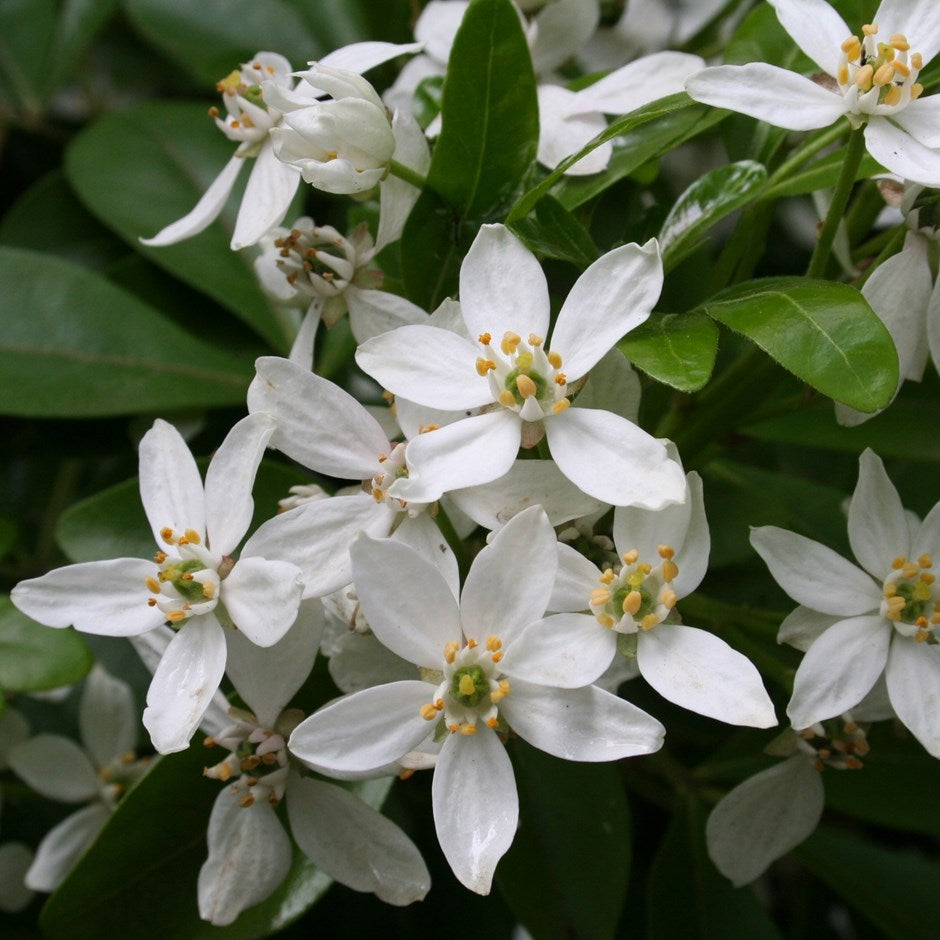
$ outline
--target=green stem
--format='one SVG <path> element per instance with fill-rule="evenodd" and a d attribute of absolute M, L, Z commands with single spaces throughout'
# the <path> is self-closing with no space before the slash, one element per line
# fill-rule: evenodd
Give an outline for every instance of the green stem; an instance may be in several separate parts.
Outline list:
<path fill-rule="evenodd" d="M 777 194 L 776 190 L 784 188 L 789 181 L 788 177 L 798 168 L 804 164 L 812 157 L 836 141 L 845 132 L 845 125 L 841 123 L 836 123 L 819 134 L 811 138 L 793 152 L 770 176 L 760 197 L 761 201 L 773 200 Z"/>
<path fill-rule="evenodd" d="M 838 227 L 844 215 L 860 163 L 865 151 L 864 126 L 853 130 L 848 139 L 841 169 L 827 214 L 807 271 L 807 277 L 820 277 L 824 275 Z"/>
<path fill-rule="evenodd" d="M 427 181 L 425 177 L 416 171 L 393 159 L 390 161 L 389 170 L 393 175 L 417 188 L 422 190 L 426 187 Z"/>

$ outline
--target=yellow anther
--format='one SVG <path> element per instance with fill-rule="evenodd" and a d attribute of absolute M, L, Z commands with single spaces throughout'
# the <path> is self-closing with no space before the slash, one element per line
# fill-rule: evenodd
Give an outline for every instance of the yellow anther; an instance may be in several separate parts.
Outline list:
<path fill-rule="evenodd" d="M 898 51 L 907 51 L 910 49 L 910 45 L 905 35 L 901 34 L 895 34 L 890 37 L 889 42 L 891 46 Z"/>
<path fill-rule="evenodd" d="M 526 372 L 532 368 L 534 361 L 533 353 L 527 350 L 522 350 L 517 353 L 515 359 L 516 365 L 519 371 Z"/>
<path fill-rule="evenodd" d="M 421 706 L 419 710 L 421 717 L 427 721 L 430 721 L 436 719 L 438 715 L 438 711 L 433 704 L 428 703 Z"/>
<path fill-rule="evenodd" d="M 614 573 L 612 569 L 608 568 L 602 573 L 599 577 L 600 582 L 604 584 L 609 584 L 613 582 L 614 578 Z"/>
<path fill-rule="evenodd" d="M 859 89 L 863 91 L 869 90 L 872 86 L 874 70 L 870 64 L 866 64 L 858 69 L 854 77 L 854 82 Z"/>
<path fill-rule="evenodd" d="M 222 79 L 216 82 L 216 90 L 221 93 L 234 93 L 238 91 L 242 83 L 241 74 L 239 70 L 234 70 Z"/>
<path fill-rule="evenodd" d="M 496 729 L 499 723 L 498 718 L 495 716 L 486 720 L 485 725 L 492 729 Z"/>
<path fill-rule="evenodd" d="M 502 651 L 496 651 L 491 654 L 491 660 L 496 663 L 500 662 L 503 657 Z"/>
<path fill-rule="evenodd" d="M 527 375 L 523 373 L 517 376 L 515 381 L 516 387 L 520 394 L 525 398 L 535 397 L 537 393 L 537 387 L 534 381 Z"/>
<path fill-rule="evenodd" d="M 241 122 L 237 119 L 233 119 L 230 126 L 234 129 L 237 129 L 241 127 Z"/>
<path fill-rule="evenodd" d="M 915 100 L 920 97 L 924 90 L 924 86 L 920 83 L 914 83 L 910 89 L 910 94 L 911 100 Z"/>
<path fill-rule="evenodd" d="M 445 661 L 449 664 L 453 663 L 460 648 L 460 644 L 455 641 L 451 641 L 446 644 L 444 648 L 444 655 Z"/>
<path fill-rule="evenodd" d="M 476 639 L 470 638 L 467 642 L 467 647 L 471 649 L 476 648 L 478 644 Z"/>
<path fill-rule="evenodd" d="M 501 649 L 502 645 L 501 639 L 495 635 L 489 635 L 486 640 L 485 648 L 489 651 L 493 652 Z"/>
<path fill-rule="evenodd" d="M 560 354 L 550 350 L 547 354 L 547 358 L 551 366 L 556 369 L 560 368 L 563 360 Z"/>
<path fill-rule="evenodd" d="M 911 55 L 910 59 L 910 63 L 911 67 L 919 71 L 923 66 L 923 59 L 921 53 L 916 52 Z"/>
<path fill-rule="evenodd" d="M 544 342 L 544 338 L 537 335 L 538 334 L 530 333 L 528 337 L 528 342 L 530 346 L 536 347 L 541 346 Z"/>
<path fill-rule="evenodd" d="M 663 561 L 662 569 L 663 577 L 666 582 L 672 582 L 677 576 L 679 572 L 678 566 L 671 560 Z"/>
<path fill-rule="evenodd" d="M 654 614 L 649 614 L 642 619 L 640 626 L 644 631 L 648 631 L 657 625 L 660 621 L 658 617 Z"/>
<path fill-rule="evenodd" d="M 629 585 L 634 588 L 638 587 L 643 583 L 644 577 L 644 573 L 638 567 L 638 570 L 634 571 L 626 580 Z"/>
<path fill-rule="evenodd" d="M 157 602 L 156 599 L 151 597 L 152 598 L 148 598 L 147 602 L 148 606 L 152 607 L 156 605 Z"/>
<path fill-rule="evenodd" d="M 849 78 L 849 72 L 847 64 L 844 63 L 839 66 L 837 73 L 837 80 L 840 86 L 844 86 L 848 84 Z"/>
<path fill-rule="evenodd" d="M 453 734 L 457 732 L 460 726 L 456 723 L 447 726 L 449 732 Z"/>
<path fill-rule="evenodd" d="M 889 611 L 902 611 L 906 604 L 906 599 L 902 596 L 895 596 L 886 599 L 886 606 Z"/>
<path fill-rule="evenodd" d="M 439 429 L 440 425 L 431 423 L 433 424 L 421 425 L 419 427 L 419 434 L 425 434 L 435 430 Z"/>
<path fill-rule="evenodd" d="M 589 603 L 592 606 L 603 606 L 610 602 L 611 598 L 611 592 L 607 589 L 602 587 L 594 589 L 591 593 Z"/>
<path fill-rule="evenodd" d="M 642 596 L 639 592 L 634 590 L 628 593 L 622 604 L 623 612 L 632 616 L 636 614 L 642 605 Z"/>
<path fill-rule="evenodd" d="M 917 566 L 911 563 L 909 563 L 903 567 L 901 572 L 904 579 L 913 579 L 919 572 Z"/>
<path fill-rule="evenodd" d="M 145 578 L 146 585 L 150 591 L 156 594 L 161 593 L 160 585 L 158 581 L 152 577 Z"/>
<path fill-rule="evenodd" d="M 918 557 L 917 561 L 918 565 L 922 568 L 930 568 L 933 566 L 932 557 L 928 554 L 925 553 Z"/>
<path fill-rule="evenodd" d="M 864 35 L 869 36 L 877 34 L 878 30 L 877 24 L 871 23 L 873 24 L 862 25 L 862 31 Z"/>
<path fill-rule="evenodd" d="M 256 769 L 261 763 L 261 759 L 256 753 L 243 758 L 240 765 L 243 772 L 247 772 Z"/>
<path fill-rule="evenodd" d="M 186 615 L 185 611 L 181 610 L 169 612 L 166 616 L 169 621 L 173 623 L 177 623 L 182 621 L 186 619 Z"/>
<path fill-rule="evenodd" d="M 473 695 L 476 689 L 472 676 L 465 674 L 460 677 L 458 688 L 461 695 L 466 696 Z"/>
<path fill-rule="evenodd" d="M 920 580 L 914 587 L 913 595 L 915 600 L 920 601 L 925 601 L 930 599 L 932 592 L 930 584 Z"/>
<path fill-rule="evenodd" d="M 384 501 L 385 495 L 384 491 L 379 488 L 372 488 L 371 493 L 375 502 L 380 503 Z"/>
<path fill-rule="evenodd" d="M 490 699 L 493 704 L 496 704 L 501 701 L 504 697 L 510 693 L 510 684 L 508 679 L 499 679 L 497 688 L 490 693 Z"/>
<path fill-rule="evenodd" d="M 615 620 L 607 614 L 601 613 L 596 616 L 597 621 L 604 627 L 608 629 L 614 628 Z"/>
<path fill-rule="evenodd" d="M 849 35 L 840 45 L 841 50 L 846 53 L 850 61 L 859 56 L 861 49 L 861 43 L 855 35 Z"/>
<path fill-rule="evenodd" d="M 892 561 L 891 565 L 892 569 L 897 570 L 903 568 L 906 563 L 907 565 L 907 560 L 905 556 L 898 556 Z"/>
<path fill-rule="evenodd" d="M 910 74 L 910 69 L 906 63 L 896 59 L 892 63 L 896 73 L 901 75 L 903 78 L 907 78 Z"/>
<path fill-rule="evenodd" d="M 898 85 L 892 85 L 885 94 L 882 103 L 891 106 L 899 104 L 903 96 L 902 86 Z"/>
<path fill-rule="evenodd" d="M 937 626 L 936 625 L 940 624 L 940 614 L 935 613 L 931 615 L 929 623 L 933 626 Z"/>
<path fill-rule="evenodd" d="M 885 584 L 883 591 L 883 595 L 887 598 L 894 597 L 897 592 L 897 583 L 893 581 Z"/>
<path fill-rule="evenodd" d="M 675 549 L 668 545 L 659 545 L 657 549 L 659 556 L 664 559 L 672 559 L 675 555 Z"/>
<path fill-rule="evenodd" d="M 189 581 L 193 581 L 194 577 L 191 572 L 184 572 L 182 575 L 182 580 Z"/>
<path fill-rule="evenodd" d="M 485 332 L 478 335 L 478 340 L 482 345 L 487 346 L 491 343 L 492 337 L 489 332 Z"/>
<path fill-rule="evenodd" d="M 203 584 L 203 595 L 208 599 L 213 599 L 215 595 L 215 583 L 211 581 L 208 581 Z"/>
<path fill-rule="evenodd" d="M 166 560 L 168 556 L 163 551 L 158 551 L 154 556 L 154 560 L 158 565 L 162 565 Z"/>
<path fill-rule="evenodd" d="M 637 561 L 638 557 L 638 550 L 634 548 L 623 554 L 622 558 L 623 562 L 627 565 L 632 565 Z"/>
<path fill-rule="evenodd" d="M 892 82 L 894 78 L 895 70 L 892 62 L 884 62 L 873 75 L 873 84 L 878 87 L 882 87 Z"/>
<path fill-rule="evenodd" d="M 566 410 L 570 407 L 571 403 L 568 398 L 562 398 L 552 406 L 552 410 L 553 414 L 559 414 Z"/>
<path fill-rule="evenodd" d="M 246 794 L 238 800 L 238 804 L 243 808 L 247 808 L 251 806 L 255 803 L 255 798 L 251 793 Z"/>
<path fill-rule="evenodd" d="M 484 376 L 489 372 L 495 370 L 496 366 L 492 360 L 485 359 L 481 357 L 478 357 L 475 364 L 476 370 L 480 376 Z"/>
<path fill-rule="evenodd" d="M 521 341 L 521 337 L 517 334 L 508 330 L 504 335 L 501 342 L 500 347 L 502 351 L 505 355 L 512 355 L 515 351 Z"/>
<path fill-rule="evenodd" d="M 660 599 L 661 603 L 670 610 L 675 607 L 678 599 L 676 592 L 668 588 L 666 591 L 662 592 Z"/>
<path fill-rule="evenodd" d="M 476 724 L 464 723 L 459 726 L 459 733 L 464 736 L 471 736 L 477 734 L 477 728 Z"/>
<path fill-rule="evenodd" d="M 173 531 L 170 527 L 165 527 L 160 530 L 160 536 L 163 541 L 169 544 L 174 544 Z"/>
<path fill-rule="evenodd" d="M 515 396 L 508 389 L 504 389 L 499 393 L 498 398 L 499 403 L 506 407 L 514 407 L 516 404 Z"/>

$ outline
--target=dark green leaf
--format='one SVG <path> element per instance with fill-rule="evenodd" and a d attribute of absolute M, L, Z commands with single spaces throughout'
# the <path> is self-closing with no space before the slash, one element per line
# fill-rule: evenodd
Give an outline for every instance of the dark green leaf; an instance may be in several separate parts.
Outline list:
<path fill-rule="evenodd" d="M 546 195 L 535 206 L 535 218 L 529 217 L 518 220 L 509 227 L 518 235 L 530 250 L 543 256 L 570 262 L 582 270 L 588 267 L 598 256 L 598 250 L 584 226 L 552 196 Z"/>
<path fill-rule="evenodd" d="M 32 692 L 57 688 L 80 681 L 91 669 L 93 659 L 83 640 L 71 629 L 55 629 L 37 623 L 15 608 L 8 596 L 0 595 L 0 688 L 7 692 Z"/>
<path fill-rule="evenodd" d="M 455 38 L 448 65 L 442 100 L 442 129 L 428 173 L 428 186 L 465 217 L 483 218 L 508 201 L 535 158 L 538 135 L 538 112 L 535 81 L 528 47 L 516 8 L 507 0 L 472 0 Z"/>
<path fill-rule="evenodd" d="M 575 937 L 601 938 L 614 936 L 628 882 L 631 858 L 631 818 L 617 768 L 613 763 L 594 764 L 565 761 L 546 754 L 517 739 L 510 748 L 520 795 L 520 825 L 511 849 L 500 862 L 496 876 L 500 891 L 531 935 L 548 940 Z"/>
<path fill-rule="evenodd" d="M 767 197 L 779 198 L 806 194 L 834 187 L 841 171 L 845 153 L 841 149 L 807 165 L 785 179 L 766 193 Z M 867 179 L 882 171 L 881 165 L 867 153 L 862 157 L 855 179 Z"/>
<path fill-rule="evenodd" d="M 685 392 L 696 391 L 706 384 L 714 366 L 718 340 L 718 328 L 703 314 L 693 312 L 688 314 L 655 314 L 639 327 L 631 331 L 617 346 L 635 366 L 657 380 Z"/>
<path fill-rule="evenodd" d="M 887 405 L 896 391 L 898 380 L 897 354 L 890 334 L 860 292 L 848 285 L 795 277 L 783 277 L 745 282 L 720 293 L 701 306 L 712 318 L 746 336 L 797 377 L 832 398 L 863 412 L 873 412 Z"/>
<path fill-rule="evenodd" d="M 175 408 L 233 404 L 243 401 L 251 371 L 250 363 L 224 354 L 165 320 L 145 304 L 86 269 L 38 252 L 0 247 L 0 290 L 7 312 L 0 322 L 0 399 L 7 414 L 54 416 L 93 416 L 163 411 Z"/>
<path fill-rule="evenodd" d="M 234 253 L 229 246 L 240 195 L 239 186 L 220 218 L 197 236 L 175 245 L 157 248 L 140 244 L 140 237 L 150 236 L 190 211 L 234 152 L 233 145 L 213 125 L 204 105 L 174 102 L 150 102 L 104 117 L 80 134 L 72 143 L 66 154 L 66 172 L 72 186 L 91 211 L 135 249 L 240 317 L 279 351 L 286 351 L 292 334 L 274 313 L 258 285 L 248 252 Z"/>
<path fill-rule="evenodd" d="M 52 0 L 5 0 L 0 6 L 0 98 L 8 100 L 26 112 L 37 115 L 42 111 L 42 94 L 51 36 L 55 29 L 55 6 Z"/>
<path fill-rule="evenodd" d="M 767 173 L 764 165 L 751 161 L 743 161 L 719 167 L 702 176 L 683 193 L 674 205 L 662 226 L 659 236 L 664 268 L 668 272 L 697 246 L 709 228 L 722 218 L 751 201 L 766 181 Z"/>
<path fill-rule="evenodd" d="M 43 86 L 44 95 L 47 99 L 64 80 L 71 76 L 98 33 L 118 8 L 118 0 L 65 0 L 61 5 L 51 46 L 47 72 Z"/>
<path fill-rule="evenodd" d="M 436 193 L 425 189 L 415 204 L 407 220 L 401 242 L 402 274 L 408 298 L 428 311 L 433 311 L 445 297 L 456 294 L 461 259 L 469 247 L 469 233 L 453 209 L 446 205 Z"/>

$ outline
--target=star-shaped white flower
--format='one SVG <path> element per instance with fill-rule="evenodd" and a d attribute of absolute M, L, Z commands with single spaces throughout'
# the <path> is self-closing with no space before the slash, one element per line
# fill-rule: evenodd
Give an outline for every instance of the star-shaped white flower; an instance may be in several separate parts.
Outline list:
<path fill-rule="evenodd" d="M 295 619 L 303 587 L 297 565 L 257 555 L 248 539 L 237 562 L 232 556 L 252 520 L 251 487 L 266 444 L 275 429 L 271 416 L 257 413 L 238 422 L 214 454 L 203 485 L 196 463 L 178 431 L 159 419 L 141 441 L 139 450 L 141 499 L 159 549 L 153 560 L 124 558 L 70 565 L 18 584 L 10 595 L 25 614 L 51 627 L 75 626 L 79 631 L 109 636 L 137 636 L 169 623 L 177 632 L 163 654 L 150 687 L 143 720 L 159 753 L 185 749 L 222 677 L 225 666 L 225 628 L 236 628 L 261 647 L 276 643 Z"/>
<path fill-rule="evenodd" d="M 602 256 L 580 276 L 562 306 L 547 349 L 550 310 L 547 281 L 534 255 L 503 225 L 483 225 L 460 270 L 460 306 L 465 334 L 429 325 L 406 325 L 365 342 L 355 356 L 360 366 L 394 394 L 427 407 L 465 412 L 467 417 L 412 439 L 408 446 L 409 478 L 391 489 L 392 496 L 429 502 L 454 489 L 488 483 L 508 472 L 521 446 L 532 447 L 545 435 L 555 464 L 584 492 L 607 503 L 655 508 L 684 499 L 685 482 L 680 466 L 668 456 L 665 446 L 624 418 L 607 411 L 577 407 L 574 395 L 593 368 L 623 335 L 646 320 L 659 295 L 663 276 L 657 242 L 625 245 Z"/>
<path fill-rule="evenodd" d="M 924 87 L 916 81 L 919 73 L 940 48 L 940 6 L 933 0 L 883 0 L 870 24 L 862 25 L 859 36 L 825 0 L 768 0 L 775 8 L 779 20 L 798 46 L 826 73 L 821 83 L 770 64 L 725 65 L 707 69 L 687 80 L 686 91 L 697 101 L 740 112 L 790 130 L 809 130 L 826 127 L 844 115 L 854 127 L 863 126 L 867 151 L 884 166 L 905 178 L 933 186 L 940 185 L 940 97 L 919 98 Z"/>
<path fill-rule="evenodd" d="M 940 548 L 940 502 L 914 530 L 878 456 L 868 449 L 861 456 L 858 483 L 850 505 L 848 521 L 849 541 L 861 569 L 826 547 L 798 534 L 770 526 L 752 529 L 751 542 L 783 589 L 802 605 L 784 623 L 787 635 L 815 635 L 795 675 L 793 695 L 786 711 L 794 727 L 805 728 L 854 708 L 884 674 L 891 705 L 899 718 L 932 755 L 940 757 L 940 646 L 934 633 L 940 622 L 940 589 L 932 569 Z"/>
<path fill-rule="evenodd" d="M 599 675 L 604 665 L 566 631 L 569 615 L 542 618 L 556 573 L 555 535 L 541 507 L 532 507 L 513 518 L 474 559 L 459 600 L 435 567 L 410 548 L 388 540 L 358 539 L 352 549 L 354 581 L 362 609 L 374 633 L 390 650 L 417 666 L 423 678 L 374 686 L 335 701 L 301 723 L 290 736 L 289 749 L 309 766 L 326 773 L 361 773 L 396 762 L 435 732 L 445 737 L 434 770 L 432 793 L 436 831 L 445 856 L 461 882 L 478 893 L 488 893 L 496 864 L 512 842 L 518 818 L 518 799 L 511 765 L 499 735 L 507 726 L 537 747 L 563 759 L 601 762 L 656 751 L 665 731 L 657 721 L 625 701 L 587 684 Z"/>

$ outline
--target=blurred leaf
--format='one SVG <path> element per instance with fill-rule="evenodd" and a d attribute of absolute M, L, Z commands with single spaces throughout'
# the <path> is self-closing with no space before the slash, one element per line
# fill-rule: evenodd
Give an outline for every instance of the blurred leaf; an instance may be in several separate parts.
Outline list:
<path fill-rule="evenodd" d="M 42 90 L 51 38 L 55 30 L 55 5 L 53 0 L 5 0 L 0 5 L 0 97 L 5 98 L 30 114 L 37 115 L 42 111 Z"/>
<path fill-rule="evenodd" d="M 934 857 L 912 849 L 902 851 L 880 847 L 846 832 L 822 827 L 795 851 L 810 870 L 852 907 L 868 919 L 887 937 L 903 940 L 934 940 L 940 920 L 940 897 L 935 889 L 940 877 L 940 863 Z"/>
<path fill-rule="evenodd" d="M 434 310 L 445 297 L 456 294 L 461 259 L 469 247 L 470 234 L 455 212 L 433 191 L 425 190 L 419 197 L 406 222 L 401 241 L 402 274 L 408 298 L 429 312 Z"/>
<path fill-rule="evenodd" d="M 49 55 L 48 68 L 43 85 L 44 97 L 48 99 L 52 94 L 76 69 L 98 33 L 118 8 L 119 0 L 65 0 L 59 6 L 59 13 Z"/>
<path fill-rule="evenodd" d="M 535 205 L 535 218 L 530 216 L 517 221 L 509 227 L 532 251 L 546 257 L 567 261 L 582 270 L 586 268 L 598 258 L 598 250 L 585 227 L 552 196 L 546 195 Z"/>
<path fill-rule="evenodd" d="M 102 118 L 75 137 L 66 154 L 66 173 L 73 188 L 93 213 L 137 251 L 233 312 L 280 352 L 288 349 L 288 330 L 279 321 L 259 287 L 251 265 L 250 252 L 233 252 L 229 245 L 240 195 L 239 186 L 219 219 L 198 235 L 179 244 L 156 248 L 143 245 L 138 239 L 153 235 L 164 226 L 188 213 L 232 155 L 235 147 L 214 126 L 203 105 L 177 102 L 147 102 Z"/>
<path fill-rule="evenodd" d="M 507 0 L 472 0 L 462 21 L 452 47 L 442 97 L 442 127 L 428 174 L 428 186 L 465 217 L 482 218 L 510 199 L 534 160 L 538 138 L 538 110 L 535 81 L 528 47 L 516 8 Z"/>
<path fill-rule="evenodd" d="M 94 416 L 135 413 L 242 402 L 251 376 L 250 363 L 220 352 L 172 324 L 147 305 L 86 269 L 41 253 L 0 247 L 0 291 L 7 310 L 0 324 L 0 397 L 4 413 L 37 416 Z"/>
<path fill-rule="evenodd" d="M 706 854 L 703 823 L 700 806 L 678 807 L 667 834 L 661 842 L 651 868 L 647 888 L 648 940 L 673 940 L 680 937 L 686 940 L 737 937 L 752 940 L 778 940 L 781 936 L 749 887 L 736 888 L 716 870 Z"/>
<path fill-rule="evenodd" d="M 682 194 L 673 206 L 662 226 L 659 236 L 664 268 L 667 272 L 696 248 L 708 229 L 733 211 L 749 203 L 760 190 L 767 178 L 766 167 L 753 161 L 741 161 L 717 168 L 703 175 Z"/>
<path fill-rule="evenodd" d="M 6 557 L 16 543 L 18 538 L 18 530 L 16 525 L 9 518 L 0 517 L 0 560 Z"/>
<path fill-rule="evenodd" d="M 717 351 L 718 329 L 704 314 L 693 312 L 686 314 L 654 314 L 645 322 L 633 330 L 617 344 L 626 357 L 638 368 L 658 381 L 685 392 L 696 391 L 706 384 L 711 375 Z"/>
<path fill-rule="evenodd" d="M 39 624 L 20 612 L 7 595 L 0 595 L 0 688 L 6 692 L 32 692 L 57 688 L 80 681 L 91 669 L 93 659 L 83 640 L 71 629 L 55 629 Z"/>
<path fill-rule="evenodd" d="M 832 398 L 864 412 L 872 412 L 884 407 L 891 401 L 898 384 L 897 354 L 890 334 L 859 291 L 849 285 L 797 277 L 782 277 L 744 282 L 722 292 L 703 304 L 701 308 L 712 318 L 746 336 L 797 377 Z"/>

